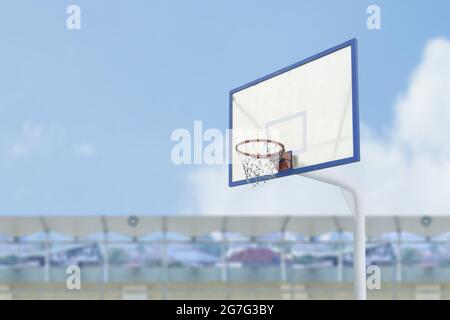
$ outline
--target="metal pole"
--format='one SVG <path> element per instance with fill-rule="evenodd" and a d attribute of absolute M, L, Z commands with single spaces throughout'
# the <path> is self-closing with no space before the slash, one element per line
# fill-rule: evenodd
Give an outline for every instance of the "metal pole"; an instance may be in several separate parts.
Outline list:
<path fill-rule="evenodd" d="M 47 230 L 45 233 L 45 243 L 44 247 L 45 247 L 44 267 L 44 282 L 48 283 L 49 281 L 50 283 L 50 252 L 51 248 L 49 240 L 49 233 Z"/>
<path fill-rule="evenodd" d="M 396 262 L 395 273 L 395 278 L 393 294 L 393 300 L 397 300 L 398 298 L 398 289 L 399 285 L 402 281 L 402 271 L 401 250 L 401 231 L 399 227 L 397 230 L 397 239 L 395 249 Z"/>
<path fill-rule="evenodd" d="M 338 249 L 338 254 L 337 273 L 337 279 L 339 283 L 342 283 L 343 281 L 343 251 L 344 249 L 342 237 L 342 233 L 340 230 L 339 234 Z"/>
<path fill-rule="evenodd" d="M 105 230 L 104 233 L 104 247 L 103 245 L 104 252 L 103 271 L 103 281 L 104 283 L 108 283 L 109 281 L 109 255 L 108 257 L 109 251 L 109 239 L 108 234 Z"/>
<path fill-rule="evenodd" d="M 283 232 L 283 237 L 280 248 L 280 279 L 283 284 L 287 281 L 287 277 L 286 258 L 286 254 L 285 250 L 286 244 L 286 239 L 285 232 Z"/>
<path fill-rule="evenodd" d="M 401 249 L 401 231 L 398 231 L 397 233 L 396 252 L 396 277 L 397 283 L 403 282 L 402 281 L 402 268 Z"/>
<path fill-rule="evenodd" d="M 360 210 L 360 206 L 356 189 L 352 186 L 344 182 L 337 178 L 332 177 L 328 172 L 326 173 L 317 171 L 315 172 L 300 174 L 299 176 L 305 177 L 331 185 L 335 186 L 340 188 L 347 203 L 353 215 L 354 223 L 353 252 L 353 271 L 354 293 L 354 298 L 358 300 L 367 300 L 366 283 L 366 274 L 365 251 L 365 218 L 364 213 Z"/>
<path fill-rule="evenodd" d="M 168 296 L 168 289 L 169 275 L 168 254 L 168 248 L 167 233 L 164 229 L 163 236 L 163 238 L 162 242 L 163 246 L 162 263 L 163 267 L 163 287 L 162 298 L 163 300 L 167 300 Z"/>
<path fill-rule="evenodd" d="M 227 241 L 227 230 L 228 218 L 224 217 L 221 228 L 221 248 L 222 270 L 222 282 L 224 282 L 224 289 L 225 299 L 228 300 L 230 299 L 229 277 L 228 270 L 228 263 L 227 254 L 229 246 L 228 242 Z"/>
<path fill-rule="evenodd" d="M 103 283 L 108 283 L 109 281 L 109 231 L 107 222 L 105 217 L 103 215 L 100 219 L 102 226 L 104 242 L 103 245 L 103 253 L 104 257 L 103 264 Z"/>
<path fill-rule="evenodd" d="M 227 246 L 224 233 L 222 233 L 221 248 L 221 279 L 223 283 L 227 283 L 228 279 L 227 270 L 227 259 L 226 255 L 227 251 Z"/>
<path fill-rule="evenodd" d="M 225 298 L 226 300 L 230 300 L 230 296 L 229 277 L 229 270 L 227 254 L 229 246 L 228 240 L 225 232 L 223 232 L 223 264 L 223 278 L 225 282 Z"/>
<path fill-rule="evenodd" d="M 51 253 L 50 236 L 50 229 L 49 229 L 44 217 L 39 217 L 39 220 L 41 225 L 44 232 L 44 263 L 44 282 L 50 282 L 50 275 Z"/>

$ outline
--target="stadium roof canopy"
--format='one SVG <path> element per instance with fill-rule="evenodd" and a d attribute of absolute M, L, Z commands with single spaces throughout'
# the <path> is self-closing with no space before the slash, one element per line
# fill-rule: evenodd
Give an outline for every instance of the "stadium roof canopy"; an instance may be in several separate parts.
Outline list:
<path fill-rule="evenodd" d="M 137 237 L 165 231 L 183 234 L 189 236 L 199 236 L 219 231 L 234 232 L 247 236 L 259 236 L 279 231 L 294 232 L 306 236 L 314 236 L 334 231 L 352 232 L 353 222 L 351 217 L 314 216 L 316 217 L 297 216 L 186 216 L 181 216 L 29 216 L 0 216 L 0 235 L 15 237 L 21 237 L 37 233 L 52 232 L 74 237 L 82 237 L 102 232 L 115 233 L 131 237 Z M 374 236 L 397 231 L 413 233 L 424 236 L 430 236 L 450 232 L 450 217 L 441 216 L 431 217 L 405 217 L 371 216 L 366 219 L 367 236 Z"/>

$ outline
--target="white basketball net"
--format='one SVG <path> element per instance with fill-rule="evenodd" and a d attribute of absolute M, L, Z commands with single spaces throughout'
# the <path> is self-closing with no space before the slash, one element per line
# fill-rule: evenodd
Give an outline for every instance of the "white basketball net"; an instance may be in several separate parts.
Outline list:
<path fill-rule="evenodd" d="M 244 141 L 236 145 L 236 149 L 239 160 L 242 164 L 245 175 L 248 182 L 252 181 L 256 186 L 261 182 L 261 178 L 264 177 L 264 180 L 272 178 L 278 171 L 279 162 L 284 152 L 284 146 L 280 143 L 272 140 L 264 139 L 253 139 Z"/>

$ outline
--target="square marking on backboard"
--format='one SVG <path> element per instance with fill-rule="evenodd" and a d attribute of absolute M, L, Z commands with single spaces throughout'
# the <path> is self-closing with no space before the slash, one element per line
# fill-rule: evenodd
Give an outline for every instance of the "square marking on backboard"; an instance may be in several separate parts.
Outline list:
<path fill-rule="evenodd" d="M 306 111 L 301 111 L 266 123 L 266 128 L 268 133 L 268 137 L 277 140 L 281 137 L 288 136 L 282 133 L 286 132 L 294 132 L 298 133 L 294 137 L 293 141 L 289 141 L 289 145 L 293 148 L 286 151 L 292 151 L 294 155 L 297 155 L 307 151 L 307 120 Z M 274 131 L 275 135 L 270 133 Z"/>

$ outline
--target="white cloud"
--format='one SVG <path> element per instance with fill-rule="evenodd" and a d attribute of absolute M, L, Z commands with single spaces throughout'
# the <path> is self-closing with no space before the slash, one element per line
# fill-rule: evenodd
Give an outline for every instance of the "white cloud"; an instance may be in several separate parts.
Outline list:
<path fill-rule="evenodd" d="M 33 120 L 27 119 L 21 125 L 19 134 L 10 141 L 7 145 L 7 163 L 12 164 L 14 162 L 10 160 L 28 159 L 40 155 L 49 155 L 57 151 L 68 152 L 72 152 L 76 155 L 82 157 L 90 157 L 95 156 L 97 150 L 95 145 L 86 142 L 76 143 L 71 146 L 67 144 L 64 131 L 60 128 L 56 126 L 39 123 Z"/>
<path fill-rule="evenodd" d="M 42 153 L 57 145 L 61 144 L 64 137 L 63 133 L 58 128 L 46 126 L 29 119 L 23 122 L 21 128 L 19 137 L 12 143 L 9 149 L 9 153 L 12 159 L 24 158 L 36 153 Z"/>
<path fill-rule="evenodd" d="M 96 146 L 88 143 L 80 143 L 73 146 L 73 152 L 77 155 L 83 157 L 91 157 L 95 155 L 96 153 Z"/>
<path fill-rule="evenodd" d="M 397 117 L 394 133 L 395 142 L 403 143 L 412 148 L 416 154 L 420 154 L 428 152 L 433 153 L 434 156 L 443 156 L 447 158 L 450 156 L 450 145 L 449 141 L 450 133 L 450 44 L 448 40 L 444 39 L 436 39 L 429 42 L 425 49 L 422 62 L 413 74 L 409 88 L 406 94 L 401 97 L 395 109 Z"/>
<path fill-rule="evenodd" d="M 270 181 L 257 187 L 247 186 L 232 188 L 227 187 L 228 171 L 223 167 L 216 166 L 199 170 L 190 176 L 188 189 L 194 201 L 194 206 L 188 209 L 183 213 L 192 213 L 226 215 L 231 214 L 276 214 L 290 215 L 299 213 L 308 214 L 337 214 L 349 212 L 342 196 L 334 187 L 328 186 L 316 181 L 295 176 Z"/>
<path fill-rule="evenodd" d="M 422 61 L 413 73 L 407 91 L 401 95 L 394 107 L 395 118 L 393 127 L 389 129 L 384 138 L 373 133 L 366 125 L 362 124 L 362 159 L 361 163 L 325 170 L 323 172 L 341 176 L 343 180 L 356 186 L 362 198 L 362 208 L 366 214 L 406 215 L 423 214 L 450 214 L 450 40 L 440 38 L 432 40 L 426 45 Z M 273 181 L 255 190 L 250 187 L 240 187 L 231 189 L 227 187 L 227 167 L 204 167 L 189 177 L 187 190 L 190 205 L 186 205 L 186 211 L 203 214 L 331 214 L 348 213 L 338 188 L 331 187 L 305 178 L 291 177 Z"/>

